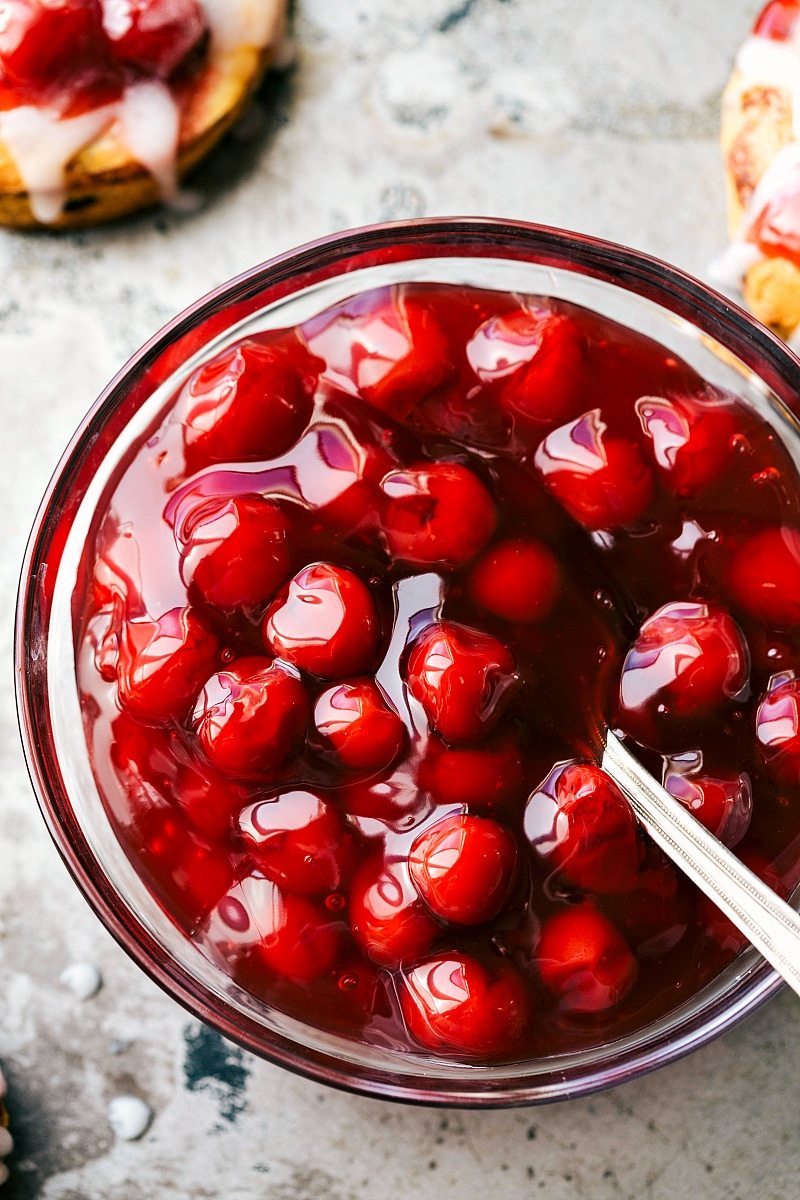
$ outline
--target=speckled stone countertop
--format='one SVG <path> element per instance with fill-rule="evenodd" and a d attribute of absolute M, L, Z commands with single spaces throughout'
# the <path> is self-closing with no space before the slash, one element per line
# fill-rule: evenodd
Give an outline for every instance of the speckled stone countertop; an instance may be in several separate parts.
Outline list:
<path fill-rule="evenodd" d="M 178 309 L 238 271 L 283 249 L 338 228 L 380 219 L 466 212 L 542 220 L 595 233 L 654 252 L 699 274 L 724 241 L 723 188 L 716 143 L 719 95 L 734 52 L 758 6 L 745 0 L 609 0 L 597 5 L 570 0 L 299 0 L 296 67 L 266 83 L 258 111 L 200 174 L 204 205 L 191 217 L 157 213 L 107 230 L 68 237 L 0 235 L 1 488 L 4 542 L 0 574 L 2 652 L 7 666 L 0 679 L 2 842 L 0 888 L 0 1057 L 6 1069 L 16 1149 L 4 1195 L 22 1200 L 374 1200 L 491 1194 L 494 1200 L 543 1195 L 550 1200 L 787 1200 L 798 1195 L 800 1046 L 797 1002 L 784 993 L 738 1030 L 679 1064 L 602 1096 L 543 1109 L 465 1114 L 410 1109 L 334 1093 L 255 1060 L 193 1021 L 135 968 L 90 914 L 51 847 L 31 794 L 17 740 L 10 665 L 17 568 L 40 495 L 65 443 L 99 389 L 141 342 Z M 123 1094 L 141 1097 L 154 1112 L 149 1130 L 135 1143 L 116 1139 L 108 1120 L 108 1102 Z M 105 984 L 93 998 L 81 1000 L 59 979 L 68 963 L 97 963 Z"/>

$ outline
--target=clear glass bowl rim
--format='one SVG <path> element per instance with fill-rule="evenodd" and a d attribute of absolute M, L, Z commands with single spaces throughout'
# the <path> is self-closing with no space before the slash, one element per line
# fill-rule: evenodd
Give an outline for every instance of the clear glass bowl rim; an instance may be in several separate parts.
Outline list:
<path fill-rule="evenodd" d="M 35 518 L 22 567 L 17 605 L 15 637 L 15 680 L 19 725 L 26 762 L 37 800 L 56 848 L 93 911 L 130 957 L 169 995 L 225 1036 L 258 1055 L 316 1081 L 361 1094 L 420 1104 L 488 1108 L 532 1104 L 584 1095 L 624 1082 L 675 1060 L 731 1028 L 779 989 L 782 981 L 764 961 L 754 956 L 752 966 L 721 996 L 675 1023 L 669 1017 L 649 1027 L 635 1047 L 602 1063 L 566 1071 L 541 1069 L 501 1083 L 482 1080 L 480 1070 L 465 1066 L 462 1078 L 431 1081 L 422 1070 L 417 1078 L 349 1064 L 271 1032 L 207 990 L 170 959 L 121 902 L 101 863 L 90 853 L 70 815 L 70 803 L 48 735 L 46 664 L 47 631 L 45 577 L 55 538 L 63 520 L 72 480 L 100 433 L 125 397 L 131 380 L 183 336 L 209 318 L 273 289 L 273 299 L 359 267 L 444 256 L 515 258 L 561 268 L 608 282 L 659 304 L 712 337 L 755 371 L 789 409 L 798 412 L 800 362 L 781 340 L 741 308 L 682 271 L 651 256 L 599 238 L 532 223 L 479 217 L 445 217 L 371 225 L 330 235 L 277 256 L 229 280 L 184 310 L 150 339 L 108 384 L 82 421 L 55 470 Z"/>

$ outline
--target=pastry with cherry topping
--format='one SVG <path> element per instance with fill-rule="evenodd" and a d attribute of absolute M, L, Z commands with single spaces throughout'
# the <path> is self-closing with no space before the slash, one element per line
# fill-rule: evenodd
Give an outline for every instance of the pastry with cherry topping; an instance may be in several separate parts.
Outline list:
<path fill-rule="evenodd" d="M 4 0 L 0 8 L 0 223 L 20 228 L 40 226 L 63 228 L 98 224 L 178 196 L 180 180 L 205 157 L 241 115 L 274 56 L 286 19 L 286 0 L 225 0 L 225 4 L 201 0 Z"/>
<path fill-rule="evenodd" d="M 796 0 L 768 0 L 737 54 L 734 69 L 724 94 L 722 112 L 722 144 L 727 181 L 730 245 L 714 266 L 716 278 L 725 285 L 740 287 L 751 310 L 761 320 L 788 338 L 800 323 L 800 140 L 794 114 L 798 104 L 798 79 L 800 75 L 800 2 Z"/>

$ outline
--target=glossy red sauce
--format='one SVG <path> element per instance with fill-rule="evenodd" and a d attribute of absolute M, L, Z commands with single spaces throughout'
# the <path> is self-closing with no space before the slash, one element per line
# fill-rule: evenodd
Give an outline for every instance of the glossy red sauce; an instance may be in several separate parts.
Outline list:
<path fill-rule="evenodd" d="M 80 638 L 77 669 L 93 770 L 123 848 L 168 915 L 247 990 L 295 1016 L 372 1042 L 485 1062 L 576 1050 L 639 1028 L 670 1011 L 713 977 L 743 941 L 642 833 L 620 793 L 590 760 L 594 727 L 606 718 L 634 736 L 645 762 L 697 816 L 785 894 L 797 880 L 800 845 L 800 490 L 792 459 L 774 431 L 735 397 L 715 389 L 663 347 L 594 313 L 552 300 L 444 286 L 409 285 L 361 294 L 293 329 L 253 335 L 200 366 L 128 457 L 95 522 L 76 599 Z"/>

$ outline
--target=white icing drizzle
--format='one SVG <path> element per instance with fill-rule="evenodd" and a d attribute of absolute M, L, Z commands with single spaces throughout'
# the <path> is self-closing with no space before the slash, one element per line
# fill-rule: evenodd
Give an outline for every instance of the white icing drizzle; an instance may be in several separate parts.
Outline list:
<path fill-rule="evenodd" d="M 83 149 L 113 126 L 129 152 L 155 179 L 165 201 L 174 203 L 180 201 L 176 172 L 180 131 L 180 109 L 169 86 L 159 81 L 142 80 L 127 87 L 119 101 L 68 119 L 45 107 L 27 105 L 0 112 L 0 137 L 14 160 L 30 200 L 33 215 L 40 223 L 51 224 L 61 216 L 66 196 L 65 173 L 70 162 Z M 203 6 L 211 35 L 212 57 L 221 63 L 227 54 L 242 46 L 263 47 L 277 45 L 283 35 L 287 0 L 204 0 Z M 129 11 L 128 5 L 106 0 L 105 23 L 116 29 Z"/>
<path fill-rule="evenodd" d="M 181 116 L 179 107 L 170 88 L 163 83 L 154 80 L 137 82 L 126 89 L 119 106 L 118 117 L 121 136 L 132 156 L 149 171 L 158 184 L 163 199 L 168 203 L 176 199 L 178 192 L 176 168 L 179 142 Z"/>
<path fill-rule="evenodd" d="M 30 198 L 31 208 L 36 219 L 43 223 L 51 223 L 58 219 L 64 204 L 66 166 L 82 148 L 97 138 L 112 122 L 116 114 L 116 105 L 105 106 L 71 118 L 62 118 L 44 108 L 26 105 L 0 112 L 0 137 L 13 157 Z"/>
<path fill-rule="evenodd" d="M 763 257 L 761 250 L 750 239 L 758 219 L 768 205 L 782 190 L 796 182 L 800 185 L 800 20 L 791 39 L 784 41 L 753 35 L 742 44 L 735 59 L 741 94 L 759 85 L 784 91 L 790 95 L 792 107 L 792 127 L 795 140 L 782 148 L 774 158 L 756 186 L 744 210 L 739 237 L 707 268 L 712 281 L 732 290 L 740 289 L 746 272 Z"/>
<path fill-rule="evenodd" d="M 760 260 L 762 256 L 758 246 L 751 242 L 739 240 L 730 243 L 723 252 L 708 265 L 708 276 L 712 283 L 726 290 L 735 291 L 740 288 L 742 280 L 751 266 Z"/>

